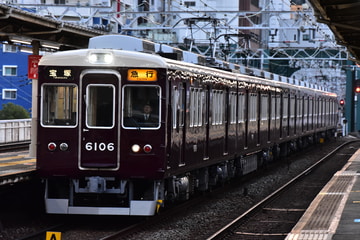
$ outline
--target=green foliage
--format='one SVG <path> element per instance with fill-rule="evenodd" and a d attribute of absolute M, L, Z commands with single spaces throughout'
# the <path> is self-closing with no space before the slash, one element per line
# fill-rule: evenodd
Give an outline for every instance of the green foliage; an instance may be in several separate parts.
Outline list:
<path fill-rule="evenodd" d="M 28 111 L 21 106 L 12 103 L 2 104 L 2 108 L 0 111 L 0 118 L 1 120 L 16 119 L 23 119 L 30 118 L 30 115 Z"/>

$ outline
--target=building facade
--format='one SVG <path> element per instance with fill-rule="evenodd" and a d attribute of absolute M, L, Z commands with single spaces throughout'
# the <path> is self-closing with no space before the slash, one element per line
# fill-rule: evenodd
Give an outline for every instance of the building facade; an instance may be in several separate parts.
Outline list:
<path fill-rule="evenodd" d="M 345 50 L 335 45 L 335 40 L 327 26 L 317 24 L 311 10 L 304 0 L 291 1 L 275 0 L 237 0 L 233 1 L 211 0 L 0 0 L 0 3 L 4 3 L 57 20 L 64 21 L 89 28 L 98 29 L 110 34 L 124 34 L 146 39 L 154 42 L 166 44 L 203 55 L 269 71 L 311 83 L 321 83 L 333 91 L 338 91 L 339 96 L 343 95 L 344 89 L 345 73 L 341 68 L 347 57 Z M 2 72 L 0 84 L 2 97 L 2 103 L 13 102 L 21 105 L 30 112 L 31 104 L 31 81 L 26 77 L 27 69 L 27 54 L 20 52 L 18 48 L 8 51 L 12 46 L 4 44 L 0 53 L 0 63 L 2 67 Z"/>
<path fill-rule="evenodd" d="M 0 44 L 0 92 L 1 96 L 0 101 L 0 108 L 2 108 L 3 104 L 12 103 L 19 105 L 23 107 L 31 114 L 32 89 L 31 82 L 28 78 L 27 74 L 28 68 L 27 62 L 29 53 L 21 52 L 17 46 L 10 45 L 4 44 Z"/>

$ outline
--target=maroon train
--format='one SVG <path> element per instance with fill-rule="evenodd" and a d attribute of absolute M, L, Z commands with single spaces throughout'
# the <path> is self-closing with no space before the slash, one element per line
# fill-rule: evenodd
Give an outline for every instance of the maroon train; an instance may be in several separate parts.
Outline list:
<path fill-rule="evenodd" d="M 39 63 L 37 147 L 37 166 L 39 175 L 46 180 L 45 202 L 47 213 L 68 214 L 140 215 L 154 215 L 165 201 L 186 200 L 195 191 L 205 191 L 216 184 L 232 177 L 254 171 L 273 158 L 286 155 L 288 151 L 317 142 L 322 138 L 333 133 L 338 121 L 336 95 L 328 92 L 242 74 L 237 70 L 227 71 L 169 59 L 152 54 L 114 49 L 129 37 L 117 36 L 103 36 L 92 39 L 89 49 L 60 52 L 44 56 Z M 102 45 L 113 49 L 101 49 Z"/>

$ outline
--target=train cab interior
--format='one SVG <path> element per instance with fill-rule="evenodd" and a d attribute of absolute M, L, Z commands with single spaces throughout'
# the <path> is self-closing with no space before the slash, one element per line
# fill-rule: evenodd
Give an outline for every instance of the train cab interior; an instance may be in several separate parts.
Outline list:
<path fill-rule="evenodd" d="M 124 100 L 123 111 L 123 128 L 160 128 L 160 118 L 159 114 L 160 104 L 160 86 L 144 85 L 126 85 L 123 89 L 123 96 Z"/>

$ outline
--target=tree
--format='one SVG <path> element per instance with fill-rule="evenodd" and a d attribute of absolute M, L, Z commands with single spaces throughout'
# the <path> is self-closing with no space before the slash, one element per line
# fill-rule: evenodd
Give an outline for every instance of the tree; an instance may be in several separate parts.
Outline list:
<path fill-rule="evenodd" d="M 30 118 L 30 115 L 28 111 L 21 106 L 12 103 L 2 104 L 2 108 L 0 111 L 0 118 L 1 120 L 14 119 L 21 119 Z"/>

